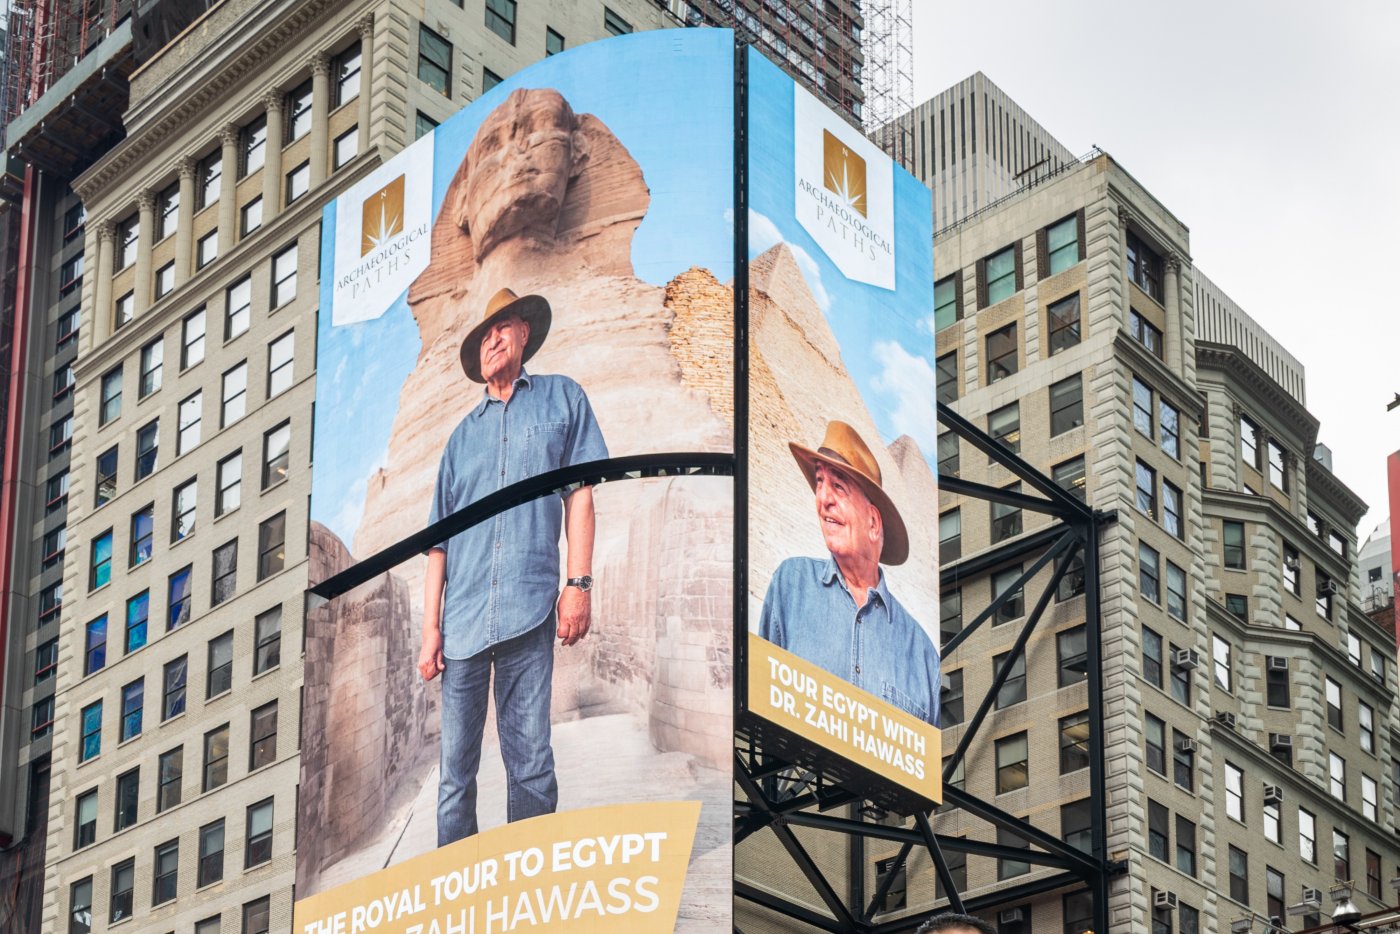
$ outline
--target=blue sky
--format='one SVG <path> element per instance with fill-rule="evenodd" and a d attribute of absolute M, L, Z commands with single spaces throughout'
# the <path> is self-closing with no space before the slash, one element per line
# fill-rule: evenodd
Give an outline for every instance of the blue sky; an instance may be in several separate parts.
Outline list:
<path fill-rule="evenodd" d="M 732 36 L 726 30 L 708 29 L 646 32 L 586 45 L 546 59 L 511 77 L 435 129 L 433 202 L 435 213 L 465 151 L 485 116 L 515 88 L 558 88 L 576 112 L 594 114 L 622 141 L 641 167 L 652 196 L 648 212 L 633 241 L 633 260 L 638 278 L 660 286 L 693 265 L 704 266 L 725 282 L 733 273 L 732 221 Z M 361 517 L 367 478 L 383 463 L 402 385 L 421 349 L 416 325 L 402 296 L 388 312 L 374 321 L 331 328 L 328 313 L 321 315 L 318 334 L 318 377 L 312 515 L 348 544 Z M 330 204 L 323 215 L 321 305 L 328 310 L 336 204 Z"/>

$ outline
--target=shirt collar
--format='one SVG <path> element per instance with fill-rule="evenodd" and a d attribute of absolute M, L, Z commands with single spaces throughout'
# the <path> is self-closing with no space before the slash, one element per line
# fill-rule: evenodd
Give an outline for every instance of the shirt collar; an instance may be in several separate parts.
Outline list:
<path fill-rule="evenodd" d="M 483 387 L 483 398 L 470 414 L 480 416 L 484 414 L 491 403 L 497 403 L 501 401 L 491 396 L 488 388 Z M 514 382 L 515 389 L 529 389 L 532 385 L 531 377 L 522 365 L 520 374 Z"/>
<path fill-rule="evenodd" d="M 838 583 L 845 590 L 850 591 L 841 575 L 834 556 L 829 555 L 821 571 L 821 581 L 826 586 L 831 586 L 833 582 Z M 890 598 L 883 569 L 880 567 L 877 585 L 872 589 L 883 606 L 890 607 Z"/>

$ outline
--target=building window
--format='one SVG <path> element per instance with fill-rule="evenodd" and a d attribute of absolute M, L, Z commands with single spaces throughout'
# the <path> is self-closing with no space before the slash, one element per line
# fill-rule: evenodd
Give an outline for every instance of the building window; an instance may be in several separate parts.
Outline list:
<path fill-rule="evenodd" d="M 604 7 L 604 30 L 610 34 L 616 36 L 627 34 L 633 31 L 632 25 L 610 8 Z"/>
<path fill-rule="evenodd" d="M 286 121 L 285 126 L 285 143 L 289 143 L 307 134 L 311 130 L 313 106 L 313 89 L 312 82 L 308 80 L 286 95 L 285 104 Z"/>
<path fill-rule="evenodd" d="M 1000 881 L 1030 872 L 1030 863 L 1024 859 L 1008 858 L 999 858 L 997 862 L 997 876 Z M 1030 934 L 1029 917 L 1029 905 L 1023 905 L 1013 910 L 1019 913 L 1020 920 L 1001 926 L 1001 930 L 1007 934 Z M 1003 827 L 999 827 L 997 833 L 997 843 L 1002 846 L 1029 850 L 1028 841 Z"/>
<path fill-rule="evenodd" d="M 945 673 L 945 682 L 940 689 L 941 700 L 940 705 L 940 728 L 945 729 L 960 724 L 964 719 L 963 671 L 959 669 Z"/>
<path fill-rule="evenodd" d="M 1059 633 L 1056 638 L 1057 646 L 1058 673 L 1057 686 L 1064 687 L 1087 680 L 1087 648 L 1085 627 L 1082 625 Z"/>
<path fill-rule="evenodd" d="M 985 300 L 984 307 L 995 305 L 1017 292 L 1017 274 L 1016 252 L 1014 244 L 984 259 L 983 269 Z"/>
<path fill-rule="evenodd" d="M 144 679 L 140 679 L 124 686 L 122 690 L 122 700 L 119 742 L 124 742 L 142 733 L 144 701 Z"/>
<path fill-rule="evenodd" d="M 218 914 L 213 916 L 196 922 L 194 929 L 194 934 L 220 934 L 222 923 L 222 916 Z"/>
<path fill-rule="evenodd" d="M 1059 759 L 1061 775 L 1089 767 L 1089 751 L 1088 747 L 1090 731 L 1088 713 L 1084 712 L 1064 717 L 1059 720 L 1060 754 Z"/>
<path fill-rule="evenodd" d="M 268 378 L 267 395 L 269 399 L 287 390 L 293 384 L 294 348 L 294 332 L 287 332 L 269 345 Z"/>
<path fill-rule="evenodd" d="M 209 641 L 208 646 L 208 679 L 206 693 L 206 699 L 215 697 L 230 690 L 232 681 L 233 632 L 229 631 Z"/>
<path fill-rule="evenodd" d="M 70 447 L 73 428 L 73 416 L 69 414 L 50 426 L 49 439 L 49 454 L 51 458 Z"/>
<path fill-rule="evenodd" d="M 196 263 L 197 269 L 202 269 L 216 259 L 218 255 L 218 233 L 216 229 L 198 239 Z"/>
<path fill-rule="evenodd" d="M 1248 417 L 1240 416 L 1240 435 L 1241 459 L 1243 463 L 1258 469 L 1260 465 L 1259 457 L 1258 428 Z"/>
<path fill-rule="evenodd" d="M 58 581 L 41 589 L 39 603 L 39 620 L 41 625 L 51 621 L 58 616 L 61 610 L 63 598 L 62 582 Z"/>
<path fill-rule="evenodd" d="M 289 462 L 290 422 L 288 421 L 272 429 L 264 435 L 262 486 L 264 490 L 285 480 L 288 472 Z"/>
<path fill-rule="evenodd" d="M 204 358 L 206 326 L 204 309 L 200 309 L 182 319 L 182 347 L 181 366 L 182 370 L 201 362 Z"/>
<path fill-rule="evenodd" d="M 562 52 L 565 48 L 565 37 L 552 28 L 547 27 L 546 32 L 546 46 L 545 51 L 546 57 Z"/>
<path fill-rule="evenodd" d="M 1011 663 L 1007 675 L 998 692 L 996 700 L 996 709 L 1002 709 L 1025 701 L 1027 696 L 1026 689 L 1026 669 L 1024 652 L 1018 652 L 1015 661 Z M 998 672 L 1006 665 L 1009 652 L 994 656 L 992 669 L 994 673 Z"/>
<path fill-rule="evenodd" d="M 1239 594 L 1227 593 L 1224 600 L 1226 612 L 1244 622 L 1248 622 L 1248 601 L 1245 595 Z"/>
<path fill-rule="evenodd" d="M 187 566 L 168 577 L 168 606 L 167 631 L 174 630 L 190 620 L 192 600 L 191 587 L 192 566 Z"/>
<path fill-rule="evenodd" d="M 502 82 L 502 78 L 490 69 L 483 67 L 482 90 L 483 94 L 491 90 Z"/>
<path fill-rule="evenodd" d="M 956 273 L 947 277 L 935 283 L 934 302 L 934 311 L 935 331 L 939 331 L 961 319 Z"/>
<path fill-rule="evenodd" d="M 178 410 L 177 441 L 177 457 L 193 449 L 200 442 L 202 413 L 202 395 L 198 391 L 180 402 Z"/>
<path fill-rule="evenodd" d="M 92 908 L 93 889 L 92 877 L 90 876 L 72 884 L 70 888 L 68 934 L 91 934 L 93 913 Z"/>
<path fill-rule="evenodd" d="M 960 469 L 960 443 L 957 435 L 950 431 L 941 433 L 938 437 L 938 462 L 937 467 L 938 475 L 956 477 Z"/>
<path fill-rule="evenodd" d="M 216 468 L 216 477 L 217 481 L 216 492 L 215 514 L 216 518 L 239 507 L 241 499 L 241 450 L 235 452 L 219 462 Z"/>
<path fill-rule="evenodd" d="M 1349 835 L 1334 828 L 1333 835 L 1334 878 L 1338 881 L 1351 881 L 1349 850 Z"/>
<path fill-rule="evenodd" d="M 1027 733 L 1021 732 L 1011 736 L 996 740 L 996 793 L 1001 794 L 1027 787 L 1028 783 L 1028 756 Z"/>
<path fill-rule="evenodd" d="M 1285 452 L 1281 445 L 1270 439 L 1266 445 L 1268 457 L 1268 467 L 1269 479 L 1272 485 L 1281 491 L 1286 493 L 1289 489 L 1285 467 Z"/>
<path fill-rule="evenodd" d="M 182 781 L 183 747 L 181 746 L 162 754 L 158 761 L 158 777 L 157 814 L 179 804 L 182 796 Z"/>
<path fill-rule="evenodd" d="M 255 617 L 255 651 L 253 663 L 253 672 L 255 676 L 280 665 L 281 619 L 281 606 L 279 605 Z"/>
<path fill-rule="evenodd" d="M 152 902 L 153 907 L 176 898 L 178 884 L 179 842 L 175 839 L 155 847 L 154 864 L 154 878 Z"/>
<path fill-rule="evenodd" d="M 136 260 L 140 233 L 139 228 L 139 213 L 135 213 L 117 224 L 115 232 L 116 248 L 116 256 L 115 269 L 119 271 L 131 266 Z"/>
<path fill-rule="evenodd" d="M 1067 297 L 1051 304 L 1048 308 L 1049 338 L 1049 352 L 1051 356 L 1079 344 L 1081 340 L 1081 328 L 1079 294 L 1075 293 Z"/>
<path fill-rule="evenodd" d="M 452 48 L 448 41 L 426 26 L 420 24 L 417 74 L 419 79 L 435 90 L 444 95 L 450 97 L 450 84 Z"/>
<path fill-rule="evenodd" d="M 276 255 L 272 261 L 272 283 L 271 307 L 275 309 L 281 307 L 294 299 L 297 291 L 297 276 L 298 256 L 297 243 L 293 244 Z M 246 279 L 240 284 L 246 283 Z"/>
<path fill-rule="evenodd" d="M 1316 595 L 1315 602 L 1318 615 L 1330 620 L 1332 613 L 1332 600 L 1334 585 L 1330 577 L 1326 574 L 1319 570 L 1316 574 L 1315 583 L 1315 589 Z"/>
<path fill-rule="evenodd" d="M 1139 542 L 1139 588 L 1142 596 L 1154 603 L 1160 604 L 1160 562 L 1159 553 L 1144 542 Z"/>
<path fill-rule="evenodd" d="M 1085 463 L 1083 455 L 1054 466 L 1052 470 L 1052 480 L 1081 502 L 1086 501 L 1086 492 Z"/>
<path fill-rule="evenodd" d="M 211 606 L 216 605 L 233 596 L 236 590 L 237 550 L 237 538 L 215 549 L 213 555 Z"/>
<path fill-rule="evenodd" d="M 1169 857 L 1170 815 L 1165 806 L 1149 799 L 1148 804 L 1148 831 L 1149 853 L 1152 857 L 1166 862 Z"/>
<path fill-rule="evenodd" d="M 240 236 L 246 237 L 260 227 L 262 222 L 262 197 L 258 196 L 243 205 L 240 211 Z"/>
<path fill-rule="evenodd" d="M 247 363 L 243 362 L 225 372 L 222 378 L 221 427 L 226 427 L 243 417 L 246 411 L 247 391 Z"/>
<path fill-rule="evenodd" d="M 1346 768 L 1345 760 L 1336 753 L 1329 752 L 1329 793 L 1339 801 L 1346 802 L 1346 780 L 1345 776 Z"/>
<path fill-rule="evenodd" d="M 129 567 L 135 567 L 150 559 L 153 552 L 154 512 L 153 505 L 149 505 L 133 514 L 130 527 Z"/>
<path fill-rule="evenodd" d="M 1127 262 L 1129 277 L 1140 289 L 1160 304 L 1164 301 L 1163 282 L 1163 262 L 1161 256 L 1147 246 L 1133 231 L 1129 230 L 1126 235 Z"/>
<path fill-rule="evenodd" d="M 310 172 L 309 161 L 304 161 L 286 174 L 285 181 L 285 204 L 291 205 L 309 192 L 310 188 Z"/>
<path fill-rule="evenodd" d="M 253 711 L 251 715 L 249 771 L 274 763 L 276 758 L 277 740 L 277 702 L 274 701 Z"/>
<path fill-rule="evenodd" d="M 485 0 L 485 24 L 488 29 L 512 45 L 515 43 L 516 19 L 516 0 Z"/>
<path fill-rule="evenodd" d="M 69 489 L 69 473 L 66 468 L 46 481 L 46 488 L 45 515 L 51 514 L 66 506 Z M 115 468 L 113 464 L 113 476 L 115 480 Z M 115 458 L 115 448 L 112 454 Z"/>
<path fill-rule="evenodd" d="M 1361 668 L 1362 656 L 1361 642 L 1359 638 L 1354 632 L 1348 632 L 1346 636 L 1348 660 L 1357 668 Z"/>
<path fill-rule="evenodd" d="M 119 330 L 134 319 L 134 292 L 129 291 L 118 297 L 115 302 L 113 321 L 113 330 Z"/>
<path fill-rule="evenodd" d="M 262 168 L 264 163 L 267 131 L 265 115 L 260 115 L 241 129 L 241 154 L 240 179 Z"/>
<path fill-rule="evenodd" d="M 161 385 L 163 354 L 163 339 L 159 338 L 141 348 L 140 357 L 140 372 L 138 398 L 143 399 L 160 389 Z"/>
<path fill-rule="evenodd" d="M 223 879 L 224 820 L 220 819 L 201 828 L 199 834 L 199 856 L 197 876 L 197 886 L 202 887 Z"/>
<path fill-rule="evenodd" d="M 242 934 L 268 934 L 270 926 L 270 896 L 265 896 L 243 905 L 243 919 Z"/>
<path fill-rule="evenodd" d="M 36 740 L 51 734 L 54 716 L 54 695 L 49 695 L 36 701 L 31 708 L 31 739 Z"/>
<path fill-rule="evenodd" d="M 1327 720 L 1329 725 L 1340 732 L 1344 729 L 1342 706 L 1341 685 L 1331 677 L 1324 678 L 1325 686 L 1325 696 L 1327 711 Z"/>
<path fill-rule="evenodd" d="M 75 378 L 72 360 L 58 366 L 53 372 L 52 395 L 54 401 L 60 400 L 69 394 L 75 386 Z"/>
<path fill-rule="evenodd" d="M 1194 761 L 1195 757 L 1194 742 L 1190 737 L 1173 729 L 1173 782 L 1188 791 L 1194 791 Z"/>
<path fill-rule="evenodd" d="M 81 734 L 79 752 L 79 762 L 87 761 L 100 754 L 101 746 L 102 701 L 99 700 L 83 708 L 81 712 Z"/>
<path fill-rule="evenodd" d="M 1196 825 L 1185 817 L 1177 814 L 1176 821 L 1177 842 L 1176 847 L 1176 863 L 1178 870 L 1194 878 L 1196 874 Z M 1182 934 L 1186 934 L 1187 928 L 1183 925 Z"/>
<path fill-rule="evenodd" d="M 207 792 L 223 785 L 227 780 L 229 727 L 227 723 L 205 734 L 204 745 L 203 791 Z"/>
<path fill-rule="evenodd" d="M 94 590 L 109 584 L 111 575 L 112 547 L 112 530 L 110 529 L 92 539 L 89 581 L 89 589 Z"/>
<path fill-rule="evenodd" d="M 1167 599 L 1166 608 L 1169 615 L 1181 622 L 1186 622 L 1187 597 L 1186 588 L 1186 572 L 1169 560 L 1166 563 L 1166 583 Z"/>
<path fill-rule="evenodd" d="M 69 207 L 65 212 L 63 222 L 63 243 L 66 245 L 78 239 L 85 232 L 86 213 L 85 206 L 79 202 Z"/>
<path fill-rule="evenodd" d="M 1019 415 L 1019 402 L 1014 402 L 988 414 L 988 434 L 1013 453 L 1020 454 L 1021 438 Z"/>
<path fill-rule="evenodd" d="M 1266 799 L 1262 808 L 1265 838 L 1274 843 L 1282 843 L 1281 832 L 1281 815 L 1279 803 L 1275 800 L 1271 801 Z"/>
<path fill-rule="evenodd" d="M 163 666 L 162 722 L 185 712 L 186 700 L 187 674 L 188 670 L 187 657 L 183 655 Z"/>
<path fill-rule="evenodd" d="M 940 547 L 940 564 L 945 564 L 958 559 L 961 555 L 961 533 L 960 508 L 956 508 L 940 514 L 939 521 Z"/>
<path fill-rule="evenodd" d="M 346 165 L 358 155 L 358 124 L 335 138 L 333 145 L 333 169 L 338 169 Z"/>
<path fill-rule="evenodd" d="M 961 592 L 960 588 L 942 588 L 940 592 L 940 644 L 945 645 L 962 629 Z"/>
<path fill-rule="evenodd" d="M 1160 433 L 1160 445 L 1162 450 L 1175 459 L 1180 459 L 1180 445 L 1179 424 L 1180 414 L 1177 408 L 1159 397 L 1158 410 Z"/>
<path fill-rule="evenodd" d="M 1136 483 L 1136 508 L 1150 518 L 1156 519 L 1156 471 L 1139 459 L 1136 463 L 1135 475 Z"/>
<path fill-rule="evenodd" d="M 134 870 L 134 858 L 129 858 L 112 867 L 111 874 L 109 913 L 109 925 L 132 917 L 133 912 Z"/>
<path fill-rule="evenodd" d="M 261 523 L 259 529 L 259 559 L 257 579 L 260 581 L 282 570 L 285 565 L 285 512 L 281 512 Z"/>
<path fill-rule="evenodd" d="M 1232 763 L 1226 762 L 1225 767 L 1226 811 L 1227 816 L 1240 822 L 1244 822 L 1243 771 Z"/>
<path fill-rule="evenodd" d="M 1288 658 L 1269 656 L 1266 659 L 1266 684 L 1267 706 L 1277 708 L 1286 709 L 1291 707 L 1290 686 L 1287 664 Z"/>
<path fill-rule="evenodd" d="M 415 122 L 415 140 L 423 137 L 431 132 L 438 126 L 438 122 L 425 114 L 421 111 L 417 111 Z"/>
<path fill-rule="evenodd" d="M 171 542 L 182 540 L 194 531 L 196 521 L 197 499 L 197 479 L 191 479 L 175 489 L 173 496 L 172 523 Z"/>
<path fill-rule="evenodd" d="M 1163 641 L 1161 635 L 1153 630 L 1144 626 L 1142 630 L 1142 675 L 1145 680 L 1159 688 L 1163 687 Z"/>
<path fill-rule="evenodd" d="M 88 676 L 105 667 L 107 636 L 107 618 L 105 614 L 85 625 L 84 677 Z"/>
<path fill-rule="evenodd" d="M 154 278 L 154 298 L 158 300 L 173 291 L 175 284 L 175 271 L 174 262 L 171 261 L 156 271 Z"/>
<path fill-rule="evenodd" d="M 78 252 L 60 265 L 60 286 L 59 291 L 60 297 L 66 297 L 78 291 L 81 286 L 85 262 L 84 253 Z M 61 350 L 63 345 L 62 340 L 59 345 Z"/>
<path fill-rule="evenodd" d="M 362 60 L 361 44 L 357 41 L 335 58 L 335 71 L 336 77 L 334 106 L 338 107 L 357 97 L 360 91 Z"/>
<path fill-rule="evenodd" d="M 1248 857 L 1246 852 L 1230 845 L 1228 859 L 1229 885 L 1230 898 L 1246 905 L 1249 903 L 1248 866 Z"/>
<path fill-rule="evenodd" d="M 1018 354 L 1016 325 L 1014 322 L 987 334 L 986 338 L 987 384 L 991 385 L 1018 372 Z"/>
<path fill-rule="evenodd" d="M 1006 593 L 1006 598 L 995 615 L 993 625 L 1000 625 L 1025 615 L 1023 586 L 1016 586 L 1023 569 L 1019 564 L 994 573 L 992 577 L 992 594 L 994 600 Z"/>
<path fill-rule="evenodd" d="M 149 610 L 149 590 L 144 590 L 127 601 L 126 612 L 125 653 L 129 654 L 145 646 L 148 638 Z"/>
<path fill-rule="evenodd" d="M 1299 847 L 1300 857 L 1309 864 L 1316 865 L 1316 816 L 1304 808 L 1300 808 L 1298 821 L 1299 831 Z"/>
<path fill-rule="evenodd" d="M 61 315 L 57 323 L 55 346 L 55 352 L 61 351 L 71 344 L 76 342 L 79 331 L 80 310 L 76 307 Z"/>
<path fill-rule="evenodd" d="M 941 404 L 949 404 L 957 400 L 959 396 L 959 387 L 957 373 L 957 356 L 955 351 L 936 358 L 937 401 Z"/>
<path fill-rule="evenodd" d="M 1077 216 L 1073 215 L 1050 226 L 1046 231 L 1046 249 L 1048 253 L 1048 275 L 1052 276 L 1071 267 L 1079 262 L 1078 221 Z"/>
<path fill-rule="evenodd" d="M 58 641 L 56 637 L 38 646 L 35 651 L 33 673 L 33 685 L 37 686 L 52 678 L 56 675 L 58 663 Z"/>
<path fill-rule="evenodd" d="M 75 826 L 74 849 L 80 849 L 95 842 L 96 836 L 98 804 L 97 789 L 90 791 L 77 796 L 75 806 Z"/>
<path fill-rule="evenodd" d="M 221 195 L 221 179 L 222 171 L 221 150 L 217 149 L 198 163 L 197 208 L 202 209 L 218 202 Z"/>
<path fill-rule="evenodd" d="M 139 791 L 139 767 L 121 775 L 117 778 L 114 831 L 120 831 L 136 823 L 138 815 Z"/>
<path fill-rule="evenodd" d="M 273 799 L 269 798 L 247 808 L 247 840 L 245 848 L 245 868 L 250 868 L 270 860 L 272 855 L 273 807 Z"/>
<path fill-rule="evenodd" d="M 1361 779 L 1362 816 L 1374 822 L 1378 819 L 1378 786 L 1376 780 L 1363 774 Z"/>
<path fill-rule="evenodd" d="M 230 340 L 248 330 L 251 314 L 251 278 L 246 276 L 226 289 L 225 341 Z"/>
<path fill-rule="evenodd" d="M 1230 569 L 1245 569 L 1245 539 L 1244 524 L 1238 521 L 1224 520 L 1222 531 L 1224 566 Z"/>
<path fill-rule="evenodd" d="M 1166 531 L 1179 539 L 1184 539 L 1184 528 L 1182 518 L 1182 492 L 1178 487 L 1163 479 L 1162 486 L 1162 511 L 1161 522 Z"/>
<path fill-rule="evenodd" d="M 1022 510 L 1018 507 L 994 501 L 990 505 L 990 540 L 993 545 L 1022 533 Z M 1020 493 L 1020 484 L 1016 483 L 1006 488 L 1006 492 Z"/>
<path fill-rule="evenodd" d="M 121 412 L 122 380 L 122 366 L 118 366 L 101 377 L 101 398 L 99 416 L 99 426 L 106 425 L 120 416 Z"/>
<path fill-rule="evenodd" d="M 1232 649 L 1230 644 L 1218 636 L 1212 635 L 1212 648 L 1213 670 L 1215 684 L 1226 692 L 1232 692 L 1232 663 L 1231 659 Z"/>
<path fill-rule="evenodd" d="M 1153 391 L 1144 383 L 1134 376 L 1132 383 L 1133 420 L 1135 428 L 1146 437 L 1153 438 L 1154 434 L 1153 409 Z"/>
<path fill-rule="evenodd" d="M 1051 385 L 1049 389 L 1050 409 L 1050 433 L 1052 437 L 1082 425 L 1083 417 L 1082 374 L 1077 374 Z"/>
<path fill-rule="evenodd" d="M 1166 775 L 1166 755 L 1165 751 L 1166 735 L 1165 721 L 1151 714 L 1145 714 L 1145 756 L 1147 768 L 1162 775 Z"/>

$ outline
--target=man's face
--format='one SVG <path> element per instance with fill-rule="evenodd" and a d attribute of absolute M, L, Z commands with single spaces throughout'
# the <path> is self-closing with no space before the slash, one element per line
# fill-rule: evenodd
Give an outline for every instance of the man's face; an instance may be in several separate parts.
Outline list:
<path fill-rule="evenodd" d="M 464 195 L 464 218 L 471 232 L 478 258 L 484 257 L 496 244 L 522 233 L 552 234 L 572 171 L 574 117 L 566 102 L 555 91 L 532 91 L 512 96 L 488 116 L 480 128 L 471 148 L 472 164 Z"/>
<path fill-rule="evenodd" d="M 510 315 L 493 323 L 483 338 L 480 347 L 480 366 L 482 378 L 489 383 L 501 375 L 513 379 L 520 371 L 524 351 L 530 332 L 529 325 L 518 316 Z"/>
<path fill-rule="evenodd" d="M 815 468 L 815 498 L 818 518 L 827 549 L 837 558 L 864 559 L 877 562 L 883 545 L 882 517 L 856 481 L 843 471 L 820 463 Z"/>

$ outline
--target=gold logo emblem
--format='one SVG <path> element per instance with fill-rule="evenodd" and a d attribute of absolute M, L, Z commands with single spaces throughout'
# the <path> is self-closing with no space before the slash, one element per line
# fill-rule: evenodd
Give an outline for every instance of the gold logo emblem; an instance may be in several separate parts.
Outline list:
<path fill-rule="evenodd" d="M 867 178 L 865 159 L 853 152 L 829 131 L 823 129 L 824 164 L 824 187 L 842 200 L 844 204 L 856 211 L 863 217 L 867 216 L 866 194 Z"/>
<path fill-rule="evenodd" d="M 367 199 L 362 204 L 362 228 L 361 251 L 362 256 L 404 232 L 404 217 L 405 177 L 401 175 Z"/>

